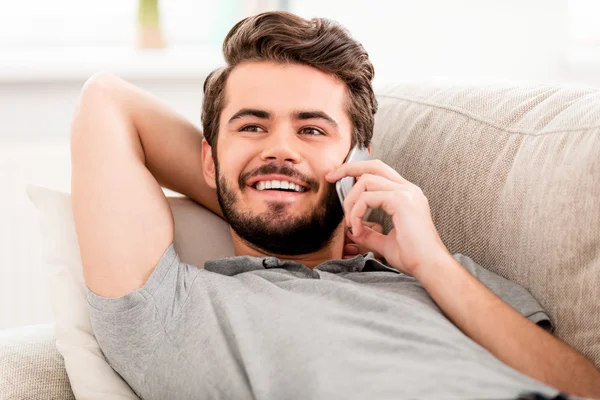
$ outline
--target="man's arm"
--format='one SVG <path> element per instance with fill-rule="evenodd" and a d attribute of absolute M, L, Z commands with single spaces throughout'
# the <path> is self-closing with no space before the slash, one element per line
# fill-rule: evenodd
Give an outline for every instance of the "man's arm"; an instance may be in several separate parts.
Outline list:
<path fill-rule="evenodd" d="M 356 244 L 365 246 L 381 253 L 388 263 L 402 272 L 416 277 L 449 319 L 469 337 L 481 345 L 506 364 L 523 373 L 569 394 L 600 398 L 600 373 L 589 360 L 521 315 L 505 303 L 474 277 L 454 259 L 442 241 L 433 222 L 428 201 L 421 189 L 401 176 L 393 168 L 378 160 L 342 164 L 338 169 L 327 174 L 326 179 L 332 183 L 346 176 L 354 176 L 358 180 L 344 200 L 344 209 L 347 226 L 352 228 L 351 237 Z M 365 226 L 361 222 L 368 208 L 380 208 L 391 216 L 394 227 L 389 234 L 384 235 Z"/>
<path fill-rule="evenodd" d="M 173 190 L 186 196 L 195 201 L 222 217 L 222 212 L 217 199 L 216 191 L 207 185 L 202 173 L 201 145 L 203 138 L 202 133 L 189 121 L 177 113 L 168 105 L 149 93 L 119 78 L 112 76 L 101 76 L 110 93 L 112 100 L 117 104 L 126 119 L 131 123 L 132 127 L 137 133 L 145 154 L 145 160 L 146 166 L 161 186 Z"/>
<path fill-rule="evenodd" d="M 210 208 L 213 212 L 220 213 L 216 196 L 205 183 L 201 170 L 201 135 L 194 127 L 151 96 L 115 77 L 97 74 L 84 85 L 72 125 L 71 140 L 72 172 L 72 204 L 86 284 L 95 293 L 105 297 L 119 297 L 143 286 L 163 253 L 173 240 L 174 230 L 172 214 L 160 184 L 182 193 Z"/>
<path fill-rule="evenodd" d="M 527 375 L 569 394 L 600 398 L 600 373 L 590 361 L 567 345 L 524 317 L 505 303 L 474 277 L 448 253 L 436 261 L 424 264 L 416 270 L 415 276 L 447 316 L 468 336 L 481 345 L 506 364 Z"/>

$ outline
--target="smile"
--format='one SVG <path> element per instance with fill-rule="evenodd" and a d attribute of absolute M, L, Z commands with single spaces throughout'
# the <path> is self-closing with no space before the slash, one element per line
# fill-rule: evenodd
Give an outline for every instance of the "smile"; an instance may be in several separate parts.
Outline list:
<path fill-rule="evenodd" d="M 284 180 L 260 180 L 253 185 L 254 188 L 259 191 L 269 190 L 273 190 L 287 192 L 296 192 L 300 193 L 306 191 L 306 188 L 298 184 Z"/>

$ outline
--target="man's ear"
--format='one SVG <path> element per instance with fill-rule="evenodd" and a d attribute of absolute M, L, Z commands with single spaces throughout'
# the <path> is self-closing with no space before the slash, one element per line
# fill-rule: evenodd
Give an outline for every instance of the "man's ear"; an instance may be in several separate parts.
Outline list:
<path fill-rule="evenodd" d="M 212 149 L 208 142 L 204 138 L 202 141 L 202 172 L 205 180 L 209 187 L 216 190 L 216 170 L 214 160 L 212 154 Z"/>

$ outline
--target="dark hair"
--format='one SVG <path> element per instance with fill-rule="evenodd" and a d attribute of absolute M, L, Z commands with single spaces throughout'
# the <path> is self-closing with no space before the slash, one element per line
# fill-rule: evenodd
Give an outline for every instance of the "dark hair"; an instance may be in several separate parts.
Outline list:
<path fill-rule="evenodd" d="M 269 61 L 307 65 L 336 77 L 347 85 L 347 111 L 353 125 L 352 145 L 358 144 L 367 147 L 370 143 L 373 134 L 374 116 L 377 109 L 377 103 L 372 86 L 374 69 L 363 46 L 351 37 L 348 31 L 336 22 L 322 18 L 307 20 L 288 12 L 267 12 L 246 18 L 236 24 L 226 36 L 223 45 L 224 57 L 227 65 L 212 72 L 204 81 L 204 97 L 202 111 L 202 122 L 204 134 L 215 155 L 219 126 L 219 119 L 224 103 L 226 80 L 233 69 L 239 64 L 245 61 Z"/>

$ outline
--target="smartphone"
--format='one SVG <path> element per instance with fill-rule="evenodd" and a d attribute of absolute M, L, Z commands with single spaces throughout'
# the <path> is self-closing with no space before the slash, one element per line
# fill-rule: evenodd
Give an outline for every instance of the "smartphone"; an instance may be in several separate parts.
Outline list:
<path fill-rule="evenodd" d="M 348 176 L 341 179 L 336 182 L 336 190 L 340 201 L 343 208 L 344 201 L 353 186 L 356 182 L 356 178 Z M 359 161 L 366 161 L 372 159 L 368 149 L 357 145 L 352 148 L 344 162 L 345 163 L 349 163 Z M 370 214 L 372 210 L 368 209 L 362 220 L 366 220 Z"/>

